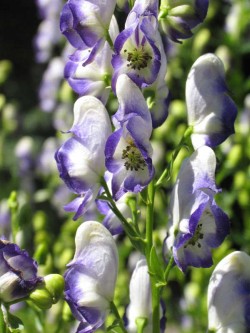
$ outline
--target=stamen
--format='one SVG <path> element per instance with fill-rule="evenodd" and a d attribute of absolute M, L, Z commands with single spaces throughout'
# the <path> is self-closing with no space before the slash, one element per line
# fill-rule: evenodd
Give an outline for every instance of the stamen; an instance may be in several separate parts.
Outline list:
<path fill-rule="evenodd" d="M 204 234 L 201 232 L 202 228 L 202 223 L 199 223 L 195 231 L 194 235 L 184 246 L 184 248 L 188 248 L 186 247 L 190 245 L 193 246 L 197 245 L 199 249 L 200 247 L 201 249 L 201 245 L 199 241 L 200 239 L 201 241 L 204 237 Z"/>
<path fill-rule="evenodd" d="M 128 62 L 127 67 L 129 67 L 135 70 L 139 70 L 147 67 L 148 66 L 148 62 L 153 58 L 149 55 L 149 53 L 145 51 L 143 46 L 142 46 L 138 48 L 134 48 L 132 52 L 127 52 L 127 50 L 124 50 L 124 53 L 127 53 L 127 60 Z"/>
<path fill-rule="evenodd" d="M 126 160 L 124 164 L 127 170 L 133 171 L 133 170 L 137 171 L 140 170 L 144 170 L 144 168 L 146 165 L 146 163 L 141 154 L 141 153 L 134 143 L 130 143 L 125 149 L 123 149 L 122 155 L 122 159 L 124 159 Z"/>

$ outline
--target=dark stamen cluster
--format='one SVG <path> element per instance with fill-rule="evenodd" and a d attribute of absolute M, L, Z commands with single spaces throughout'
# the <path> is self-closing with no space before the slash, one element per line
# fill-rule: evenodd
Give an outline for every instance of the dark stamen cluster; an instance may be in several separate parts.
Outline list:
<path fill-rule="evenodd" d="M 194 236 L 190 239 L 184 247 L 185 249 L 189 245 L 195 246 L 197 244 L 198 247 L 201 248 L 201 243 L 200 245 L 199 240 L 201 240 L 204 238 L 204 234 L 201 231 L 202 227 L 202 223 L 198 224 L 197 228 L 196 228 Z"/>
<path fill-rule="evenodd" d="M 148 63 L 152 58 L 144 49 L 145 48 L 141 47 L 139 48 L 134 48 L 132 52 L 128 52 L 127 55 L 127 61 L 129 62 L 126 67 L 130 67 L 135 70 L 139 70 L 147 67 Z M 127 51 L 128 50 L 124 50 L 125 54 Z"/>
<path fill-rule="evenodd" d="M 136 170 L 134 171 L 143 170 L 146 165 L 146 163 L 137 147 L 133 144 L 132 144 L 130 145 L 129 145 L 123 150 L 122 155 L 122 159 L 124 159 L 127 161 L 123 164 L 126 168 L 126 170 L 132 170 L 130 171 Z"/>

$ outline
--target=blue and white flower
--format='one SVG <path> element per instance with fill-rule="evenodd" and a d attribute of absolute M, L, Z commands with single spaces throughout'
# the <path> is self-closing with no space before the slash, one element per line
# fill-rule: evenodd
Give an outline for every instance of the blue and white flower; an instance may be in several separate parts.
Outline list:
<path fill-rule="evenodd" d="M 203 22 L 207 14 L 209 2 L 209 0 L 190 0 L 192 1 L 182 0 L 178 1 L 172 0 L 162 0 L 161 3 L 159 17 L 159 23 L 162 30 L 165 33 L 169 36 L 169 38 L 175 42 L 180 42 L 180 40 L 190 38 L 193 34 L 192 29 L 196 27 L 199 24 Z"/>
<path fill-rule="evenodd" d="M 106 40 L 111 19 L 115 9 L 116 1 L 114 0 L 101 0 L 103 1 L 95 0 L 68 0 L 64 6 L 63 10 L 61 14 L 60 27 L 62 32 L 67 38 L 72 45 L 77 48 L 84 48 L 89 47 L 91 48 L 99 44 L 103 39 Z"/>
<path fill-rule="evenodd" d="M 117 37 L 114 44 L 114 49 L 115 53 L 112 59 L 112 64 L 114 68 L 114 73 L 112 81 L 112 87 L 115 92 L 116 88 L 116 83 L 119 75 L 126 73 L 139 87 L 144 87 L 153 83 L 156 79 L 161 67 L 161 53 L 158 46 L 158 42 L 160 37 L 159 33 L 150 20 L 146 17 L 140 17 L 140 18 L 123 30 Z"/>
<path fill-rule="evenodd" d="M 117 84 L 117 96 L 119 104 L 119 108 L 117 112 L 114 116 L 114 122 L 116 126 L 116 131 L 109 136 L 105 147 L 106 165 L 107 169 L 113 174 L 112 183 L 112 193 L 117 201 L 125 192 L 132 192 L 136 193 L 142 190 L 151 180 L 154 174 L 154 168 L 152 164 L 152 147 L 150 142 L 150 138 L 152 130 L 152 123 L 150 114 L 143 96 L 139 88 L 125 75 L 121 75 L 118 79 Z"/>
<path fill-rule="evenodd" d="M 71 55 L 65 67 L 64 75 L 72 89 L 81 96 L 86 95 L 91 95 L 96 97 L 106 104 L 111 88 L 111 78 L 113 73 L 113 69 L 111 64 L 112 52 L 111 48 L 108 42 L 104 42 L 94 57 L 90 62 L 90 49 L 76 50 L 74 54 Z M 119 32 L 117 21 L 113 15 L 109 30 L 110 35 L 113 40 L 115 39 Z"/>
<path fill-rule="evenodd" d="M 73 137 L 67 140 L 56 152 L 55 157 L 60 176 L 71 191 L 79 196 L 70 203 L 65 206 L 65 210 L 75 212 L 74 220 L 78 218 L 85 213 L 90 204 L 94 201 L 99 191 L 101 178 L 104 174 L 105 170 L 105 161 L 104 150 L 106 141 L 111 133 L 111 123 L 106 109 L 102 103 L 96 98 L 92 96 L 82 96 L 74 103 L 74 122 L 72 127 L 69 132 L 73 133 Z"/>
<path fill-rule="evenodd" d="M 185 272 L 188 266 L 201 267 L 211 267 L 212 261 L 211 249 L 219 246 L 229 232 L 229 220 L 227 216 L 217 205 L 214 199 L 215 194 L 221 191 L 216 187 L 215 180 L 216 157 L 211 148 L 204 146 L 199 148 L 188 158 L 183 163 L 181 168 L 171 195 L 168 234 L 166 241 L 167 248 L 173 253 L 174 259 L 179 268 Z"/>
<path fill-rule="evenodd" d="M 43 280 L 37 274 L 37 264 L 29 255 L 25 250 L 21 250 L 17 245 L 4 240 L 0 240 L 0 301 L 4 303 L 8 303 L 15 302 L 19 300 L 28 296 L 37 286 Z"/>
<path fill-rule="evenodd" d="M 75 239 L 76 247 L 74 258 L 67 266 L 67 270 L 65 274 L 65 298 L 69 305 L 73 314 L 80 324 L 77 330 L 78 333 L 87 333 L 93 332 L 97 329 L 102 326 L 110 309 L 110 303 L 113 299 L 118 269 L 118 254 L 115 242 L 108 230 L 101 224 L 95 221 L 86 221 L 80 225 L 77 231 Z"/>
<path fill-rule="evenodd" d="M 193 133 L 191 137 L 193 145 L 195 149 L 202 145 L 207 145 L 211 147 L 215 147 L 227 139 L 228 136 L 234 133 L 234 122 L 236 117 L 237 109 L 235 104 L 228 94 L 228 91 L 225 80 L 225 73 L 223 63 L 218 57 L 213 54 L 205 54 L 197 59 L 193 65 L 189 73 L 186 84 L 186 99 L 188 119 L 188 124 L 193 127 Z"/>
<path fill-rule="evenodd" d="M 208 288 L 208 332 L 225 333 L 247 333 L 250 329 L 250 319 L 249 315 L 250 299 L 250 257 L 244 252 L 236 251 L 231 253 L 221 260 L 215 268 L 211 276 Z"/>

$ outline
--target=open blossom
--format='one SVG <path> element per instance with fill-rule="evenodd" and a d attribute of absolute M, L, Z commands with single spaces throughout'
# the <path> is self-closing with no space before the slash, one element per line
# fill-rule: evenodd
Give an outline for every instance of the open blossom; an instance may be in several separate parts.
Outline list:
<path fill-rule="evenodd" d="M 101 224 L 95 221 L 86 221 L 80 225 L 77 231 L 75 239 L 76 247 L 74 258 L 67 266 L 67 270 L 65 274 L 65 298 L 69 305 L 75 318 L 81 322 L 76 332 L 81 333 L 93 332 L 98 328 L 102 326 L 109 311 L 110 307 L 110 303 L 113 299 L 118 269 L 118 254 L 115 242 L 108 230 Z"/>
<path fill-rule="evenodd" d="M 225 73 L 223 63 L 218 57 L 213 54 L 205 54 L 197 59 L 193 65 L 189 73 L 186 84 L 186 99 L 188 119 L 188 124 L 193 126 L 192 143 L 195 149 L 202 145 L 207 145 L 211 147 L 215 147 L 227 139 L 228 136 L 234 133 L 234 122 L 236 117 L 237 109 L 235 104 L 228 94 L 228 91 L 225 80 Z"/>
<path fill-rule="evenodd" d="M 175 262 L 181 270 L 185 272 L 188 266 L 201 267 L 210 267 L 212 263 L 211 249 L 219 246 L 229 232 L 229 220 L 227 216 L 217 205 L 214 199 L 215 194 L 219 192 L 215 183 L 215 174 L 216 160 L 215 155 L 211 148 L 204 146 L 199 148 L 188 158 L 183 163 L 181 168 L 171 195 L 170 203 L 169 232 L 166 242 L 168 249 L 172 250 Z"/>
<path fill-rule="evenodd" d="M 96 97 L 106 104 L 111 88 L 111 79 L 113 71 L 112 64 L 111 66 L 112 51 L 109 43 L 104 41 L 104 42 L 100 47 L 98 51 L 90 61 L 90 49 L 77 49 L 69 58 L 69 60 L 65 66 L 64 75 L 72 89 L 81 96 L 86 95 L 91 95 Z M 110 25 L 109 31 L 112 41 L 117 36 L 119 31 L 117 21 L 113 15 Z"/>
<path fill-rule="evenodd" d="M 160 37 L 158 32 L 147 17 L 143 17 L 138 19 L 131 25 L 124 29 L 117 37 L 114 44 L 114 49 L 115 53 L 112 59 L 112 64 L 114 68 L 114 73 L 112 81 L 113 90 L 116 91 L 116 82 L 119 75 L 125 73 L 140 87 L 146 86 L 153 83 L 155 81 L 160 69 L 161 63 L 161 54 L 157 44 Z"/>
<path fill-rule="evenodd" d="M 178 1 L 172 0 L 162 0 L 161 3 L 159 18 L 159 23 L 162 30 L 164 32 L 169 36 L 169 38 L 175 42 L 180 42 L 180 40 L 189 38 L 193 36 L 192 29 L 195 28 L 199 24 L 203 22 L 207 14 L 209 0 L 190 0 L 192 1 L 182 0 Z"/>
<path fill-rule="evenodd" d="M 96 98 L 92 96 L 82 96 L 74 103 L 74 122 L 70 131 L 74 136 L 67 140 L 56 152 L 55 157 L 60 176 L 71 191 L 79 196 L 64 208 L 65 210 L 75 212 L 74 220 L 78 218 L 82 215 L 97 196 L 100 186 L 100 180 L 105 171 L 105 164 L 104 149 L 106 141 L 111 132 L 111 123 L 106 109 L 102 103 Z"/>
<path fill-rule="evenodd" d="M 89 57 L 88 49 L 84 50 L 77 50 L 74 54 L 70 56 L 70 59 L 67 63 L 64 71 L 64 75 L 72 89 L 81 96 L 87 95 L 91 95 L 96 97 L 106 104 L 111 89 L 109 81 L 112 75 L 112 71 L 111 60 L 112 53 L 109 44 L 105 42 L 104 46 L 100 49 L 98 53 L 90 64 L 83 66 L 84 61 Z"/>
<path fill-rule="evenodd" d="M 0 240 L 0 301 L 6 303 L 14 302 L 27 296 L 28 296 L 31 291 L 35 289 L 38 284 L 43 280 L 37 276 L 37 263 L 30 257 L 26 251 L 22 250 L 15 244 L 4 240 Z"/>
<path fill-rule="evenodd" d="M 250 257 L 245 253 L 240 251 L 236 251 L 231 253 L 221 260 L 215 268 L 211 276 L 208 288 L 208 326 L 209 332 L 222 333 L 245 333 L 249 332 L 250 328 L 249 308 L 250 304 Z"/>
<path fill-rule="evenodd" d="M 105 149 L 106 164 L 107 170 L 113 174 L 112 181 L 112 191 L 115 199 L 118 200 L 125 192 L 139 192 L 150 182 L 154 174 L 154 169 L 152 163 L 152 147 L 150 142 L 150 138 L 152 130 L 152 123 L 150 114 L 143 96 L 139 88 L 125 75 L 121 75 L 118 79 L 117 84 L 117 96 L 119 104 L 119 108 L 114 117 L 114 122 L 116 126 L 115 132 L 110 135 L 107 141 Z"/>

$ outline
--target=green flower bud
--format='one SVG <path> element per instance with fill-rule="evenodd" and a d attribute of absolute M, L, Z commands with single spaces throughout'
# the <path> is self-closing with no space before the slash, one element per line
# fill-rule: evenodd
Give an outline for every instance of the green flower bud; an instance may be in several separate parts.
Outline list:
<path fill-rule="evenodd" d="M 41 309 L 46 310 L 44 309 L 49 309 L 52 305 L 53 303 L 52 298 L 49 292 L 45 289 L 44 284 L 43 284 L 40 286 L 30 294 L 28 299 L 30 300 Z"/>
<path fill-rule="evenodd" d="M 53 303 L 57 303 L 61 297 L 64 290 L 64 279 L 61 275 L 57 274 L 50 274 L 44 277 L 44 281 L 46 286 L 46 288 L 52 297 L 53 299 Z"/>
<path fill-rule="evenodd" d="M 29 295 L 29 299 L 41 309 L 48 309 L 54 304 L 58 302 L 63 292 L 64 288 L 64 280 L 62 276 L 58 274 L 50 274 L 46 276 L 45 275 L 43 283 L 35 290 Z"/>

